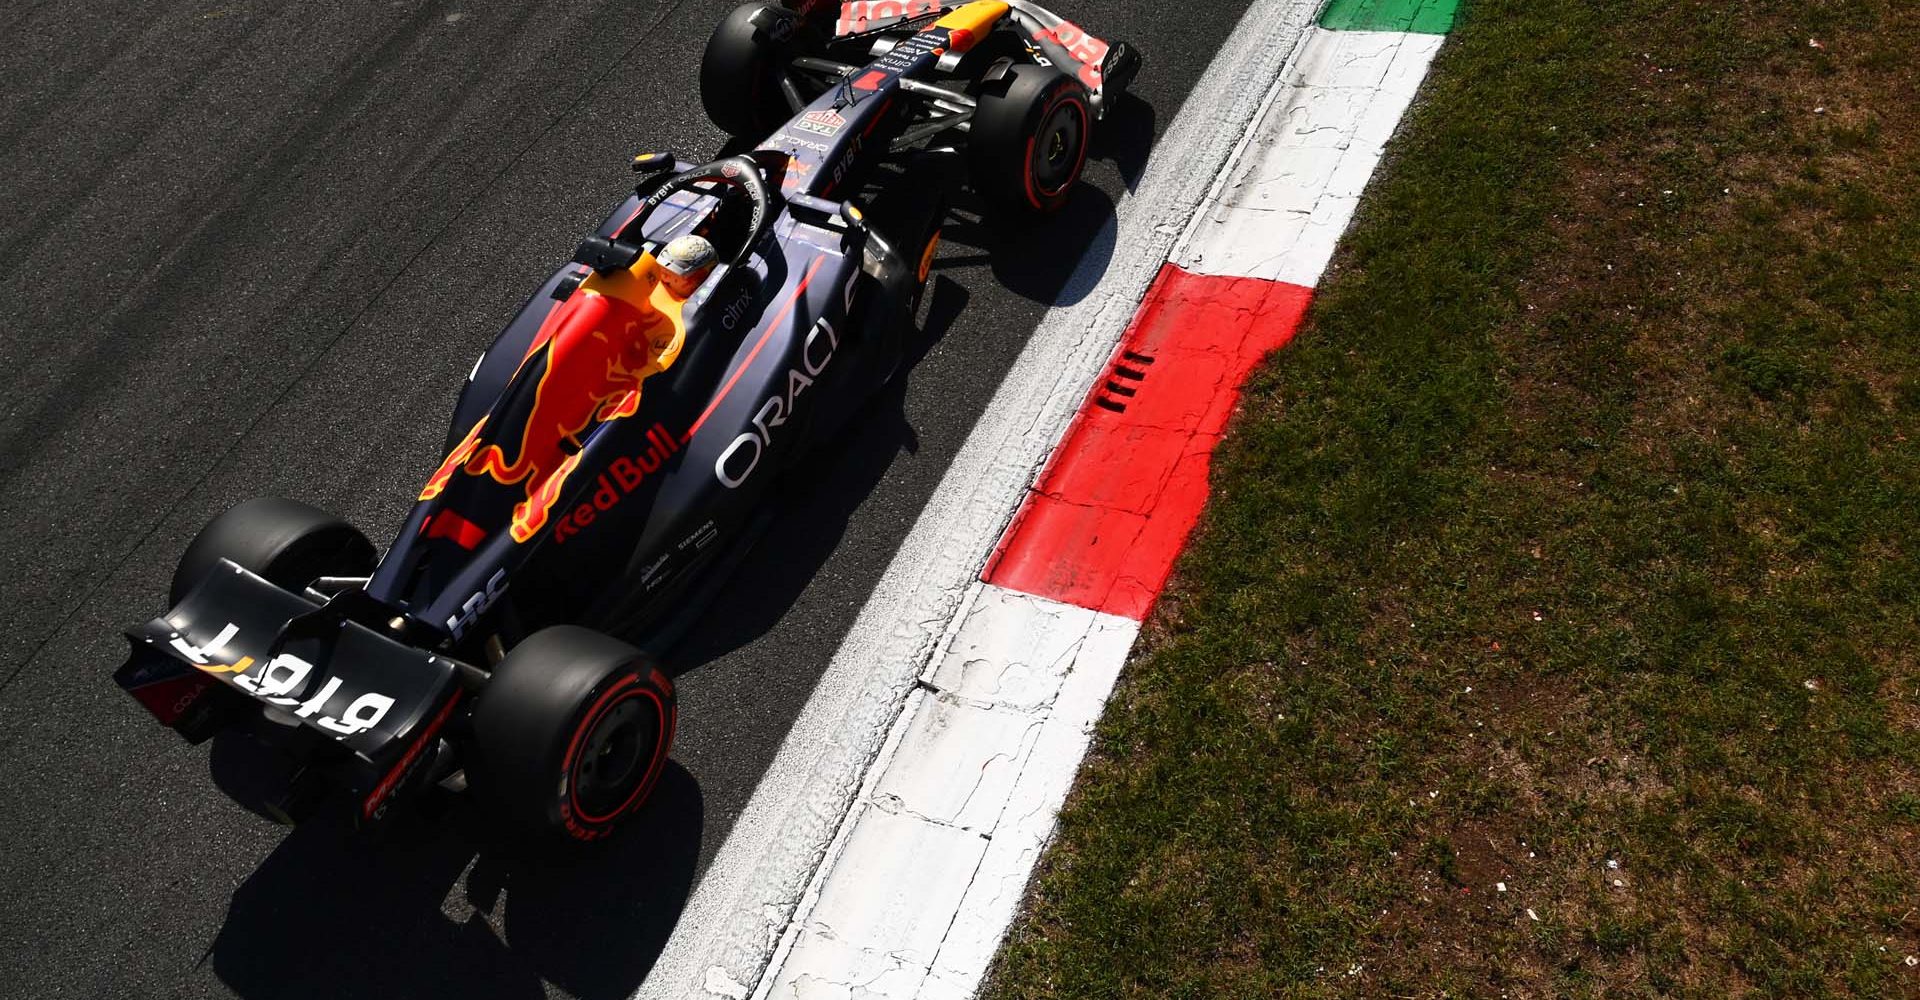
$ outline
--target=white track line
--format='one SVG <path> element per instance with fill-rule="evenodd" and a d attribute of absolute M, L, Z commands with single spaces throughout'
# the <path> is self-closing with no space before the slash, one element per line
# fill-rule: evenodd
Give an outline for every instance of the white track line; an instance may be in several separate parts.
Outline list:
<path fill-rule="evenodd" d="M 794 724 L 775 759 L 690 899 L 670 939 L 637 997 L 746 996 L 754 989 L 920 673 L 949 632 L 993 545 L 1120 336 L 1141 297 L 1315 16 L 1320 0 L 1254 0 L 1158 145 L 1177 154 L 1153 156 L 1134 194 L 1118 204 L 1115 219 L 1096 239 L 1108 244 L 1085 254 L 1062 298 L 1084 297 L 1049 311 L 971 433 Z"/>

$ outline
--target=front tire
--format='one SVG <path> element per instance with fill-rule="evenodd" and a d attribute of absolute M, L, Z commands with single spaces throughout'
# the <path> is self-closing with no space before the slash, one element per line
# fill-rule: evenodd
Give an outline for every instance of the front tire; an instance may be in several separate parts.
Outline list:
<path fill-rule="evenodd" d="M 302 502 L 282 498 L 264 497 L 244 501 L 211 520 L 194 538 L 179 561 L 170 586 L 170 604 L 177 605 L 225 558 L 278 586 L 297 593 L 321 575 L 362 576 L 370 574 L 376 562 L 374 545 L 356 528 L 340 518 Z"/>
<path fill-rule="evenodd" d="M 631 646 L 589 629 L 565 624 L 540 630 L 519 644 L 496 666 L 473 711 L 473 742 L 466 772 L 476 796 L 521 830 L 538 834 L 555 833 L 578 842 L 607 837 L 622 818 L 641 807 L 664 770 L 678 718 L 672 682 Z"/>
<path fill-rule="evenodd" d="M 1020 213 L 1051 214 L 1063 207 L 1084 169 L 1094 118 L 1086 89 L 1075 79 L 1048 67 L 1020 63 L 980 87 L 967 146 L 970 178 L 976 192 L 998 207 Z"/>
<path fill-rule="evenodd" d="M 750 21 L 761 9 L 780 6 L 776 3 L 758 2 L 739 6 L 716 26 L 705 47 L 700 69 L 701 102 L 710 120 L 733 138 L 760 141 L 789 117 L 790 110 L 779 85 L 780 53 L 776 42 Z"/>

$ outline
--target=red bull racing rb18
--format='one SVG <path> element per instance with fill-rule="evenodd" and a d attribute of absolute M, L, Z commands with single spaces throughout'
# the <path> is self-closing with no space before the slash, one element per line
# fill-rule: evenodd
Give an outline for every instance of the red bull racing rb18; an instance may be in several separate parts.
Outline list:
<path fill-rule="evenodd" d="M 665 766 L 677 719 L 672 682 L 641 649 L 664 651 L 756 534 L 774 487 L 805 453 L 830 438 L 901 366 L 950 195 L 969 191 L 992 211 L 1040 215 L 1058 208 L 1079 178 L 1093 127 L 1139 60 L 1026 0 L 882 4 L 748 3 L 716 28 L 702 62 L 702 98 L 711 118 L 750 151 L 697 166 L 662 152 L 635 158 L 640 184 L 524 304 L 475 366 L 455 406 L 443 458 L 384 554 L 348 523 L 295 500 L 244 501 L 204 527 L 179 561 L 166 614 L 128 630 L 131 653 L 115 680 L 187 740 L 242 739 L 274 778 L 247 793 L 247 806 L 291 823 L 329 802 L 345 803 L 361 826 L 383 824 L 414 791 L 465 787 L 517 826 L 583 841 L 602 837 L 644 800 Z M 909 206 L 868 218 L 869 195 Z M 933 195 L 889 200 L 886 191 L 903 187 Z"/>

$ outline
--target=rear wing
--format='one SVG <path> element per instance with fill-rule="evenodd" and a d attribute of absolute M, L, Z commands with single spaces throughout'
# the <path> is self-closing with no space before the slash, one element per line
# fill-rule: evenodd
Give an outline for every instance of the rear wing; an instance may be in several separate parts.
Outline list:
<path fill-rule="evenodd" d="M 461 688 L 459 663 L 402 643 L 351 618 L 369 600 L 361 590 L 350 590 L 321 606 L 285 590 L 225 559 L 168 614 L 125 631 L 131 648 L 128 661 L 115 672 L 115 680 L 160 720 L 196 743 L 251 712 L 263 712 L 276 721 L 327 739 L 377 765 L 404 753 L 422 726 L 430 726 Z"/>

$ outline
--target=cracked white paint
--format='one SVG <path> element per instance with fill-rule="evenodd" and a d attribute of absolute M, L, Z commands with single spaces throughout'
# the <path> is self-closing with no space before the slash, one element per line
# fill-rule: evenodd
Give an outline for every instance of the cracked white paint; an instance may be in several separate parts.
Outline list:
<path fill-rule="evenodd" d="M 972 996 L 1015 914 L 1033 867 L 1053 833 L 1057 812 L 1070 789 L 1097 722 L 1139 629 L 1138 622 L 1114 616 L 1098 614 L 1089 625 L 1086 637 L 1028 754 L 972 881 L 931 969 L 943 995 Z"/>
<path fill-rule="evenodd" d="M 1018 774 L 1017 768 L 1038 732 L 1043 717 L 1012 711 L 994 711 L 935 697 L 921 703 L 875 792 L 875 801 L 886 800 L 894 812 L 903 812 L 927 821 L 976 832 L 991 831 Z"/>
<path fill-rule="evenodd" d="M 1400 32 L 1330 31 L 1316 28 L 1272 95 L 1256 127 L 1173 256 L 1174 262 L 1191 273 L 1268 279 L 1311 287 L 1318 283 L 1404 111 L 1412 101 L 1444 37 Z"/>
<path fill-rule="evenodd" d="M 725 997 L 731 1000 L 744 1000 L 750 993 L 750 987 L 731 978 L 723 967 L 708 968 L 703 985 L 706 991 L 716 996 Z"/>
<path fill-rule="evenodd" d="M 673 934 L 636 995 L 642 998 L 729 996 L 730 984 L 760 983 L 779 949 L 793 947 L 794 917 L 823 865 L 850 843 L 845 829 L 866 813 L 855 806 L 866 779 L 912 699 L 916 681 L 945 645 L 993 546 L 1117 344 L 1141 298 L 1247 129 L 1318 12 L 1319 0 L 1254 0 L 1160 140 L 1147 169 L 1083 257 L 1054 306 L 1042 319 L 877 586 L 684 909 Z M 1010 667 L 996 684 L 1022 685 Z"/>
<path fill-rule="evenodd" d="M 1031 712 L 1047 709 L 1057 693 L 1064 667 L 1076 654 L 1097 612 L 995 587 L 986 587 L 978 594 L 974 611 L 962 622 L 947 655 L 932 666 L 927 682 L 946 697 L 974 704 Z"/>
<path fill-rule="evenodd" d="M 965 996 L 973 993 L 1013 915 L 1029 873 L 1048 839 L 1102 707 L 1138 630 L 1137 622 L 979 583 L 968 612 L 884 748 L 868 789 L 802 905 L 800 917 L 759 995 L 767 998 Z"/>
<path fill-rule="evenodd" d="M 817 904 L 802 924 L 802 938 L 786 957 L 780 978 L 789 982 L 817 967 L 817 941 L 826 940 L 926 969 L 930 966 L 986 850 L 987 840 L 977 834 L 903 813 L 888 813 L 877 809 L 863 812 L 835 867 L 858 877 L 829 878 L 823 883 Z M 837 963 L 842 949 L 834 949 Z"/>

